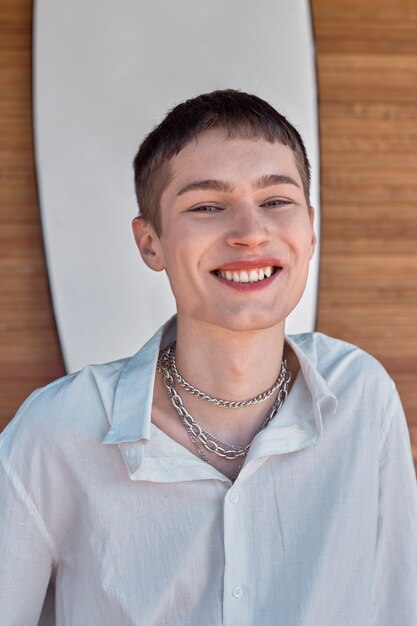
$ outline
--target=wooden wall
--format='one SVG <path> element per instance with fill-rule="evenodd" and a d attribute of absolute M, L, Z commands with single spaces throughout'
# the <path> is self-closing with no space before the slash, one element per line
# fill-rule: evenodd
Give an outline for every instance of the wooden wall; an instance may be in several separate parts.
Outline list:
<path fill-rule="evenodd" d="M 31 109 L 31 46 L 32 6 L 30 0 L 1 0 L 0 7 L 0 170 L 0 405 L 0 428 L 6 424 L 26 396 L 36 387 L 44 384 L 64 373 L 56 335 L 47 284 L 40 226 L 33 151 Z"/>
<path fill-rule="evenodd" d="M 407 412 L 417 460 L 417 10 L 416 0 L 312 0 L 319 82 L 322 161 L 322 251 L 318 330 L 358 344 L 379 358 L 397 382 Z M 0 0 L 0 126 L 1 130 L 0 149 L 0 428 L 6 424 L 22 401 L 32 389 L 62 375 L 63 366 L 56 335 L 46 277 L 41 235 L 33 155 L 31 109 L 31 2 L 27 0 Z"/>
<path fill-rule="evenodd" d="M 380 359 L 397 383 L 407 414 L 417 462 L 417 2 L 413 0 L 313 0 L 312 5 L 317 53 L 320 111 L 322 172 L 322 236 L 321 279 L 317 329 L 359 345 Z"/>

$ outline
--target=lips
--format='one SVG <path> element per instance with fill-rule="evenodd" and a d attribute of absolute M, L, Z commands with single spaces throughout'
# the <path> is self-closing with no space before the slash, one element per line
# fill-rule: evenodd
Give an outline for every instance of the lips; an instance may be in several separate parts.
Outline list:
<path fill-rule="evenodd" d="M 232 281 L 236 283 L 252 283 L 262 281 L 270 277 L 274 273 L 276 268 L 273 266 L 265 266 L 263 267 L 250 269 L 237 271 L 238 270 L 233 271 L 229 270 L 224 271 L 218 270 L 218 275 L 223 278 L 229 281 Z"/>
<path fill-rule="evenodd" d="M 244 290 L 263 287 L 270 283 L 271 281 L 282 268 L 279 261 L 270 257 L 265 257 L 257 259 L 242 259 L 227 263 L 221 266 L 213 272 L 218 279 L 232 287 Z"/>

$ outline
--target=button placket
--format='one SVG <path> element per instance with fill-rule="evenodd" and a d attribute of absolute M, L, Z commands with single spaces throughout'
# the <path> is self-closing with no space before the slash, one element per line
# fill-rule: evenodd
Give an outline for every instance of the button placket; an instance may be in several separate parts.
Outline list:
<path fill-rule="evenodd" d="M 238 503 L 239 499 L 239 495 L 236 491 L 232 491 L 229 495 L 229 501 L 233 504 L 234 504 Z"/>
<path fill-rule="evenodd" d="M 120 451 L 130 476 L 138 469 L 140 457 L 140 447 L 136 444 L 128 444 L 130 445 L 119 446 Z"/>
<path fill-rule="evenodd" d="M 224 501 L 224 538 L 225 560 L 223 606 L 223 621 L 230 626 L 239 626 L 245 622 L 245 616 L 248 606 L 249 599 L 246 589 L 248 570 L 247 542 L 245 536 L 247 526 L 244 522 L 245 512 L 245 489 L 240 485 L 235 485 L 229 489 Z"/>
<path fill-rule="evenodd" d="M 137 456 L 137 448 L 134 446 L 128 446 L 124 451 L 125 457 L 130 460 L 132 460 L 136 458 Z"/>

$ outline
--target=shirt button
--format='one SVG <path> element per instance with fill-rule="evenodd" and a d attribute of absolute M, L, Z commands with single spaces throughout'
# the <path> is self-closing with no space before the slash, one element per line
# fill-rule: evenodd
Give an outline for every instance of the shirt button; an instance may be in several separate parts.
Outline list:
<path fill-rule="evenodd" d="M 233 597 L 237 599 L 241 597 L 243 593 L 243 591 L 241 587 L 239 586 L 235 586 L 232 591 L 232 593 Z"/>
<path fill-rule="evenodd" d="M 236 504 L 239 500 L 239 496 L 238 493 L 234 492 L 232 492 L 229 497 L 230 501 L 232 504 Z"/>
<path fill-rule="evenodd" d="M 128 459 L 132 459 L 136 457 L 136 448 L 134 447 L 129 447 L 125 449 L 125 455 Z"/>

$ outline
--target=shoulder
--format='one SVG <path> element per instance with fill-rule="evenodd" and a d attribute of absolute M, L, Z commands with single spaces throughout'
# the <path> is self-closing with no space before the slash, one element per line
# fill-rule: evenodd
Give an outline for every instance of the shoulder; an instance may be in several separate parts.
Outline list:
<path fill-rule="evenodd" d="M 326 382 L 337 398 L 340 408 L 345 407 L 348 412 L 354 412 L 358 415 L 377 415 L 379 423 L 384 422 L 392 412 L 392 406 L 398 402 L 398 395 L 393 381 L 381 363 L 374 357 L 360 348 L 350 343 L 316 332 L 293 335 L 289 337 L 308 362 Z"/>
<path fill-rule="evenodd" d="M 383 366 L 376 358 L 357 346 L 342 340 L 334 338 L 319 332 L 295 334 L 289 337 L 304 355 L 315 369 L 329 382 L 337 383 L 339 379 L 345 384 L 356 381 L 361 377 L 367 380 L 380 380 L 384 383 L 392 383 L 391 379 Z"/>
<path fill-rule="evenodd" d="M 90 429 L 104 435 L 109 426 L 108 420 L 113 402 L 118 379 L 128 358 L 109 363 L 96 365 L 89 365 L 76 373 L 65 376 L 33 392 L 22 405 L 13 419 L 0 435 L 0 451 L 17 446 L 23 448 L 46 440 L 51 441 L 58 435 L 61 440 L 75 431 L 80 432 Z"/>

